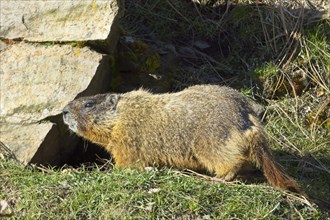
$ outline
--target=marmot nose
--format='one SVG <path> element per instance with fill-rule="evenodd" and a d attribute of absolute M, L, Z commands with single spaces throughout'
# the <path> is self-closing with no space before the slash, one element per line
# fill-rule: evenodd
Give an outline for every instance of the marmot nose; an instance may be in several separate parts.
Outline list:
<path fill-rule="evenodd" d="M 66 106 L 63 110 L 62 112 L 64 117 L 65 116 L 68 115 L 70 112 L 68 106 Z"/>

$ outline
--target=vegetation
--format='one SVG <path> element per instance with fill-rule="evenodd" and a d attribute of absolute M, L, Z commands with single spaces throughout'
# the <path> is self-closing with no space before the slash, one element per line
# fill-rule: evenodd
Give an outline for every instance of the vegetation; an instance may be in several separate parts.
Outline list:
<path fill-rule="evenodd" d="M 59 170 L 31 167 L 24 169 L 12 161 L 1 162 L 1 174 L 2 182 L 0 196 L 6 199 L 14 209 L 13 218 L 40 219 L 138 219 L 168 218 L 173 219 L 194 219 L 198 218 L 209 219 L 276 219 L 280 218 L 289 219 L 296 219 L 302 216 L 307 219 L 321 219 L 327 216 L 306 200 L 287 194 L 279 192 L 264 184 L 260 185 L 246 185 L 242 183 L 233 183 L 227 184 L 203 180 L 194 176 L 168 169 L 146 171 L 113 169 L 109 167 L 105 168 L 99 166 L 89 167 L 83 166 L 78 169 L 63 168 Z"/>
<path fill-rule="evenodd" d="M 195 0 L 140 0 L 130 1 L 126 0 L 126 16 L 121 21 L 122 35 L 132 37 L 143 46 L 158 41 L 173 45 L 176 50 L 179 60 L 171 81 L 173 92 L 194 84 L 210 83 L 233 86 L 266 107 L 263 119 L 275 157 L 285 167 L 288 172 L 298 180 L 309 195 L 309 199 L 278 191 L 268 186 L 263 179 L 241 180 L 229 183 L 218 182 L 209 177 L 189 171 L 180 171 L 167 169 L 143 171 L 114 169 L 109 162 L 98 165 L 82 165 L 76 168 L 65 166 L 59 169 L 31 166 L 24 168 L 13 160 L 0 160 L 0 198 L 6 201 L 10 207 L 6 210 L 13 219 L 203 219 L 329 219 L 330 201 L 330 26 L 327 1 L 285 1 L 267 0 L 260 3 L 256 1 L 240 0 L 234 4 L 229 1 Z M 143 56 L 143 71 L 148 71 L 148 65 L 155 71 L 162 55 L 152 52 L 154 59 L 148 61 L 148 56 Z M 200 47 L 197 42 L 201 42 L 206 47 Z"/>

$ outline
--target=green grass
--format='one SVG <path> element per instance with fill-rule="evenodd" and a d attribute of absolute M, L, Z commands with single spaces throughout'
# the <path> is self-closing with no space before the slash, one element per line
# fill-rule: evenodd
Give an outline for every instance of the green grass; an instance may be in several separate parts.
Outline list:
<path fill-rule="evenodd" d="M 326 118 L 310 120 L 311 115 L 315 115 L 315 111 L 320 111 L 319 118 L 323 115 L 327 109 L 322 107 L 327 99 L 318 100 L 311 97 L 305 97 L 310 95 L 306 93 L 304 96 L 274 101 L 269 105 L 266 116 L 266 130 L 270 138 L 271 147 L 275 150 L 278 161 L 288 168 L 289 173 L 296 177 L 311 198 L 328 208 L 330 207 L 330 153 L 330 143 L 329 139 L 330 133 L 330 127 L 325 122 Z"/>
<path fill-rule="evenodd" d="M 330 199 L 330 105 L 329 101 L 330 91 L 330 21 L 320 15 L 318 10 L 306 9 L 303 14 L 299 13 L 301 8 L 299 1 L 286 2 L 287 6 L 279 5 L 277 1 L 262 1 L 266 4 L 256 6 L 254 1 L 242 0 L 229 6 L 224 5 L 212 5 L 217 1 L 203 0 L 201 5 L 181 0 L 126 0 L 126 15 L 121 21 L 124 36 L 130 36 L 147 45 L 154 41 L 173 44 L 180 57 L 180 49 L 185 48 L 191 55 L 180 59 L 171 80 L 172 90 L 180 90 L 190 85 L 207 83 L 227 85 L 237 88 L 244 94 L 265 105 L 264 124 L 276 159 L 285 167 L 289 174 L 297 179 L 310 197 L 308 201 L 273 189 L 266 183 L 228 183 L 212 182 L 200 176 L 190 175 L 165 168 L 157 171 L 121 170 L 93 165 L 92 167 L 82 165 L 76 169 L 65 167 L 60 169 L 28 167 L 24 168 L 12 160 L 0 160 L 0 199 L 8 202 L 15 214 L 8 219 L 329 219 Z M 192 45 L 195 40 L 207 41 L 212 47 L 204 51 L 198 50 Z M 316 5 L 322 9 L 328 6 Z"/>
<path fill-rule="evenodd" d="M 317 209 L 315 205 L 306 204 L 293 197 L 275 190 L 265 184 L 255 185 L 246 185 L 242 183 L 228 184 L 207 181 L 193 176 L 188 176 L 174 170 L 166 169 L 147 171 L 111 169 L 113 168 L 102 169 L 96 166 L 92 168 L 83 167 L 76 169 L 40 169 L 31 167 L 23 168 L 18 164 L 10 160 L 0 162 L 1 175 L 1 185 L 0 198 L 6 200 L 12 207 L 14 211 L 13 219 L 155 219 L 244 219 L 296 219 L 301 216 L 305 219 L 325 219 L 326 213 Z"/>
<path fill-rule="evenodd" d="M 267 80 L 267 79 L 271 77 L 276 76 L 278 75 L 279 69 L 277 65 L 271 62 L 269 63 L 266 62 L 265 64 L 255 69 L 251 75 L 253 76 L 251 77 L 255 77 L 259 80 L 263 82 Z"/>

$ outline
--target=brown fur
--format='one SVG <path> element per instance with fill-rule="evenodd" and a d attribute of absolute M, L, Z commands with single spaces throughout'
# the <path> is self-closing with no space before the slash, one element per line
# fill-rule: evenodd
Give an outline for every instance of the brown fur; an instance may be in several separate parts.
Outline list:
<path fill-rule="evenodd" d="M 208 85 L 200 86 L 193 86 L 177 93 L 163 94 L 152 94 L 143 90 L 134 91 L 123 94 L 104 94 L 77 99 L 68 104 L 63 111 L 64 120 L 74 132 L 87 139 L 102 146 L 113 155 L 117 166 L 128 167 L 167 166 L 181 169 L 186 168 L 196 170 L 204 170 L 213 173 L 227 181 L 232 180 L 245 164 L 252 162 L 263 170 L 264 174 L 271 185 L 286 190 L 301 192 L 300 188 L 296 181 L 285 173 L 281 166 L 275 162 L 269 151 L 265 134 L 257 119 L 257 114 L 253 104 L 232 88 Z"/>

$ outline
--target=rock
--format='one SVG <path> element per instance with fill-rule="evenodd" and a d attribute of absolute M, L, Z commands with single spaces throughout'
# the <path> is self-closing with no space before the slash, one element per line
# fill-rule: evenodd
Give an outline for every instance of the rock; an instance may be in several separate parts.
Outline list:
<path fill-rule="evenodd" d="M 6 200 L 0 200 L 0 217 L 9 217 L 13 215 L 14 214 L 12 209 L 11 207 Z"/>
<path fill-rule="evenodd" d="M 3 49 L 7 48 L 8 45 L 4 42 L 5 41 L 0 40 L 0 51 L 5 50 Z"/>
<path fill-rule="evenodd" d="M 86 89 L 90 83 L 99 66 L 99 62 L 102 60 L 103 56 L 86 48 L 75 48 L 68 45 L 58 46 L 41 46 L 23 43 L 13 45 L 2 52 L 0 56 L 2 62 L 1 69 L 1 111 L 0 116 L 5 118 L 5 121 L 12 123 L 28 123 L 37 122 L 50 116 L 60 114 L 65 105 L 76 97 L 78 93 Z"/>
<path fill-rule="evenodd" d="M 193 44 L 194 46 L 201 50 L 203 50 L 207 49 L 211 47 L 212 46 L 205 41 L 195 41 Z"/>
<path fill-rule="evenodd" d="M 103 40 L 108 38 L 109 34 L 113 34 L 112 29 L 115 22 L 122 13 L 121 1 L 113 0 L 86 0 L 64 1 L 55 1 L 41 0 L 37 1 L 15 0 L 1 0 L 0 21 L 0 38 L 13 39 L 22 38 L 29 41 L 41 42 L 46 41 L 76 41 L 99 40 Z"/>
<path fill-rule="evenodd" d="M 108 91 L 110 84 L 110 58 L 92 51 L 87 48 L 77 48 L 67 45 L 54 45 L 50 46 L 24 43 L 14 44 L 9 46 L 0 53 L 1 66 L 0 71 L 1 82 L 0 93 L 0 106 L 1 110 L 0 115 L 0 128 L 1 132 L 0 141 L 8 148 L 15 153 L 16 158 L 23 163 L 28 163 L 32 160 L 36 163 L 48 163 L 54 165 L 61 163 L 59 159 L 64 160 L 67 153 L 73 150 L 76 141 L 63 124 L 61 117 L 61 113 L 64 106 L 70 101 L 79 96 L 96 94 Z"/>
<path fill-rule="evenodd" d="M 178 53 L 179 53 L 181 57 L 195 59 L 199 58 L 198 57 L 193 48 L 189 47 L 181 47 L 178 49 Z"/>
<path fill-rule="evenodd" d="M 17 124 L 10 124 L 0 123 L 1 140 L 5 145 L 9 147 L 11 151 L 19 161 L 25 164 L 31 160 L 44 140 L 45 137 L 52 127 L 52 123 L 45 123 L 37 124 L 39 123 L 23 125 Z"/>
<path fill-rule="evenodd" d="M 123 13 L 123 0 L 95 0 L 49 1 L 1 0 L 0 21 L 0 58 L 1 62 L 0 75 L 1 81 L 0 98 L 0 151 L 1 155 L 15 157 L 23 163 L 41 163 L 55 165 L 62 164 L 74 149 L 78 140 L 76 136 L 70 134 L 64 125 L 61 116 L 62 108 L 70 101 L 79 96 L 91 95 L 108 91 L 110 87 L 110 74 L 113 69 L 110 63 L 113 58 L 107 55 L 102 55 L 83 46 L 89 45 L 96 49 L 106 53 L 112 53 L 117 43 L 119 33 L 117 23 L 118 19 Z M 75 43 L 78 47 L 73 47 Z"/>

